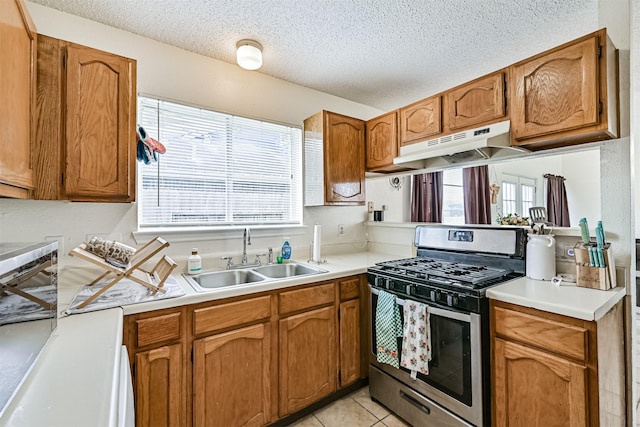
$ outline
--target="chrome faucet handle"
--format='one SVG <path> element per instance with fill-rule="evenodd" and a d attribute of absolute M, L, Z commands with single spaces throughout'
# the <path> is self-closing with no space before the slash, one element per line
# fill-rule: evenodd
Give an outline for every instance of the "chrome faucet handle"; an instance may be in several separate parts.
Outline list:
<path fill-rule="evenodd" d="M 261 257 L 266 256 L 268 255 L 264 253 L 258 253 L 260 254 L 256 254 L 255 261 L 256 264 L 261 265 Z"/>
<path fill-rule="evenodd" d="M 233 257 L 231 256 L 223 256 L 219 258 L 222 260 L 226 260 L 227 262 L 226 268 L 227 270 L 231 269 L 232 264 L 233 266 L 233 260 L 232 262 Z"/>
<path fill-rule="evenodd" d="M 268 264 L 273 264 L 273 251 L 272 247 L 268 247 Z"/>

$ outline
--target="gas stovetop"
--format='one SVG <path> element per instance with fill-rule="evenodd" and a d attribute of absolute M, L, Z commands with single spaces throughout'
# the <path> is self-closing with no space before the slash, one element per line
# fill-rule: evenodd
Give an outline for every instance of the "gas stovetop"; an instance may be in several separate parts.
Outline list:
<path fill-rule="evenodd" d="M 416 280 L 414 279 L 423 280 L 430 283 L 441 284 L 471 288 L 481 288 L 496 282 L 496 280 L 508 276 L 513 270 L 482 265 L 468 264 L 427 257 L 416 257 L 414 258 L 400 259 L 376 264 L 378 270 L 382 272 L 391 273 L 400 276 L 405 276 L 409 279 Z"/>

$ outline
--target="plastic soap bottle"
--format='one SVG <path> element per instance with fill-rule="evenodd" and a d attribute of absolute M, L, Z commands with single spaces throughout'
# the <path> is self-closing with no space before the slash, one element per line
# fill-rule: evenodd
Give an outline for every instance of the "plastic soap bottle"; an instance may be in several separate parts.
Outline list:
<path fill-rule="evenodd" d="M 288 240 L 288 238 L 285 238 L 282 248 L 281 254 L 282 256 L 283 262 L 285 262 L 285 263 L 289 261 L 291 257 L 291 246 Z"/>
<path fill-rule="evenodd" d="M 192 275 L 196 275 L 200 273 L 201 271 L 201 258 L 198 254 L 198 250 L 197 248 L 193 248 L 191 254 L 188 259 L 188 274 Z"/>

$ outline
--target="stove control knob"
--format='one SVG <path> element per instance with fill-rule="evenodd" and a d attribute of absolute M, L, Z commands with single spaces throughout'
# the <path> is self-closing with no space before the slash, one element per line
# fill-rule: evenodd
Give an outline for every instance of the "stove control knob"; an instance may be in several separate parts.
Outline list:
<path fill-rule="evenodd" d="M 458 298 L 454 295 L 447 294 L 447 305 L 450 306 L 456 305 L 458 302 Z"/>
<path fill-rule="evenodd" d="M 436 300 L 436 292 L 435 290 L 431 290 L 430 293 L 430 298 L 432 302 L 435 302 Z"/>

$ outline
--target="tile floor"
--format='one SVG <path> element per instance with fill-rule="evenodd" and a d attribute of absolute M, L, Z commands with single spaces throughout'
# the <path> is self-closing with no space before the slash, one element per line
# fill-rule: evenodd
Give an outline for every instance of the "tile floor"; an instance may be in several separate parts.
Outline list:
<path fill-rule="evenodd" d="M 310 415 L 298 421 L 290 426 L 295 427 L 394 427 L 405 427 L 409 425 L 389 412 L 385 407 L 373 402 L 370 398 L 367 386 L 349 395 L 322 408 Z"/>

